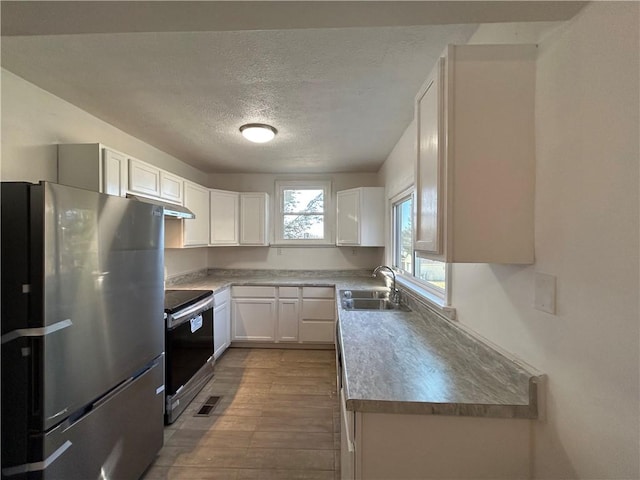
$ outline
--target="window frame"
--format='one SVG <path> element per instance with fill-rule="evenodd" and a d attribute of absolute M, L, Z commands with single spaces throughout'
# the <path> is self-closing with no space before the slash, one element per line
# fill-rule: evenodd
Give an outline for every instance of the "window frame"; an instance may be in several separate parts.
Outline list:
<path fill-rule="evenodd" d="M 445 288 L 441 289 L 415 276 L 417 252 L 415 248 L 416 205 L 415 202 L 416 196 L 415 189 L 413 186 L 391 197 L 389 201 L 390 225 L 390 253 L 387 257 L 395 272 L 399 283 L 405 287 L 424 298 L 431 303 L 440 308 L 450 307 L 451 263 L 445 263 Z M 412 260 L 412 272 L 406 272 L 400 268 L 395 266 L 397 258 L 399 232 L 397 231 L 398 221 L 397 211 L 396 207 L 408 200 L 411 200 L 412 227 L 411 236 Z"/>
<path fill-rule="evenodd" d="M 332 186 L 330 180 L 276 180 L 275 185 L 274 226 L 274 245 L 299 246 L 325 246 L 334 244 L 333 235 L 333 223 L 334 219 L 333 212 Z M 313 213 L 313 215 L 322 215 L 324 223 L 324 239 L 284 239 L 284 221 L 285 215 L 283 202 L 284 200 L 284 191 L 289 189 L 308 190 L 316 189 L 324 191 L 324 204 L 322 213 Z"/>

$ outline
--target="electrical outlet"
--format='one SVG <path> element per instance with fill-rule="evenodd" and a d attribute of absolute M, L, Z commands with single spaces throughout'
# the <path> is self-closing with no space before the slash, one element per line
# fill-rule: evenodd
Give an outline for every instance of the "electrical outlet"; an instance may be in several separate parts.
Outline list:
<path fill-rule="evenodd" d="M 357 254 L 357 250 L 356 248 L 352 248 L 351 251 L 352 256 L 356 256 Z"/>
<path fill-rule="evenodd" d="M 555 315 L 556 311 L 556 276 L 535 272 L 535 284 L 534 307 L 541 311 Z"/>
<path fill-rule="evenodd" d="M 282 248 L 277 248 L 277 254 L 278 256 L 282 255 Z"/>

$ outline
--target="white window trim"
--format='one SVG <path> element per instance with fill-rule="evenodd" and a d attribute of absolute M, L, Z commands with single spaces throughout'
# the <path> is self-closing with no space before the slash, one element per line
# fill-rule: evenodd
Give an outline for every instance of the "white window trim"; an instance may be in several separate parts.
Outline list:
<path fill-rule="evenodd" d="M 395 205 L 411 198 L 414 218 L 412 233 L 412 243 L 415 247 L 415 218 L 416 211 L 415 204 L 415 189 L 412 185 L 389 199 L 389 242 L 390 248 L 387 257 L 388 264 L 393 266 L 397 279 L 397 283 L 422 299 L 430 306 L 443 315 L 452 320 L 456 318 L 455 309 L 450 306 L 450 296 L 452 276 L 452 271 L 451 264 L 446 263 L 446 285 L 444 290 L 435 288 L 426 282 L 423 282 L 412 274 L 408 275 L 393 265 L 395 260 L 396 246 L 396 229 Z M 415 272 L 415 249 L 413 247 L 413 268 Z"/>
<path fill-rule="evenodd" d="M 331 180 L 276 180 L 275 185 L 274 219 L 275 219 L 274 238 L 273 246 L 326 246 L 335 244 L 333 237 L 334 230 L 333 226 L 334 222 L 332 190 Z M 289 189 L 291 188 L 310 189 L 315 188 L 324 190 L 325 201 L 324 206 L 324 239 L 298 239 L 292 240 L 283 238 L 284 230 L 284 214 L 282 204 L 283 197 L 282 193 L 284 189 Z"/>

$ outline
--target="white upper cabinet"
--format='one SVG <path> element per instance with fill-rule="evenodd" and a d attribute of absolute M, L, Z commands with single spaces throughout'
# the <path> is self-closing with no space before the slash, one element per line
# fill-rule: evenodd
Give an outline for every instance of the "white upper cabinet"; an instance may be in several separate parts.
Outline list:
<path fill-rule="evenodd" d="M 182 178 L 160 169 L 160 195 L 163 199 L 180 204 L 183 204 L 183 185 L 184 181 Z"/>
<path fill-rule="evenodd" d="M 258 192 L 253 193 L 240 193 L 240 245 L 246 245 L 269 246 L 268 233 L 268 222 L 269 218 L 268 214 L 269 198 L 268 193 Z"/>
<path fill-rule="evenodd" d="M 161 198 L 170 202 L 179 204 L 183 204 L 184 200 L 184 180 L 180 177 L 149 164 L 136 159 L 129 158 L 129 191 L 140 194 Z"/>
<path fill-rule="evenodd" d="M 160 197 L 161 186 L 160 177 L 160 169 L 137 159 L 129 158 L 129 185 L 128 187 L 129 191 L 142 194 L 156 197 Z"/>
<path fill-rule="evenodd" d="M 125 196 L 127 188 L 127 159 L 125 155 L 98 143 L 91 144 L 58 144 L 58 179 L 59 183 L 118 196 Z"/>
<path fill-rule="evenodd" d="M 448 262 L 529 264 L 534 262 L 533 240 L 533 218 L 535 171 L 534 126 L 534 99 L 536 47 L 531 45 L 465 45 L 449 47 L 445 55 L 438 63 L 416 97 L 417 149 L 416 176 L 416 232 L 415 247 L 423 257 Z"/>
<path fill-rule="evenodd" d="M 239 202 L 240 194 L 237 192 L 218 190 L 210 190 L 210 244 L 216 246 L 239 245 Z"/>
<path fill-rule="evenodd" d="M 102 193 L 119 196 L 126 196 L 127 168 L 127 160 L 124 154 L 105 148 L 102 150 L 103 156 L 103 172 Z"/>
<path fill-rule="evenodd" d="M 361 187 L 337 192 L 337 228 L 336 245 L 341 246 L 384 246 L 384 214 L 385 210 L 384 187 Z"/>
<path fill-rule="evenodd" d="M 184 206 L 192 211 L 195 215 L 195 219 L 184 219 L 183 236 L 183 246 L 203 246 L 209 244 L 209 190 L 199 185 L 186 181 L 184 183 Z"/>

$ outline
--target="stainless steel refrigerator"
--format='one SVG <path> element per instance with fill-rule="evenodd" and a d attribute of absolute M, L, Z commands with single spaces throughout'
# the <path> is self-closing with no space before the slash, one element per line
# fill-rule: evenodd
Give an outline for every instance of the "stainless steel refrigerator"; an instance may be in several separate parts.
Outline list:
<path fill-rule="evenodd" d="M 163 341 L 163 256 L 164 228 L 162 207 L 117 197 L 45 182 L 38 184 L 2 182 L 1 187 L 1 327 L 2 477 L 9 479 L 139 479 L 163 444 Z"/>

